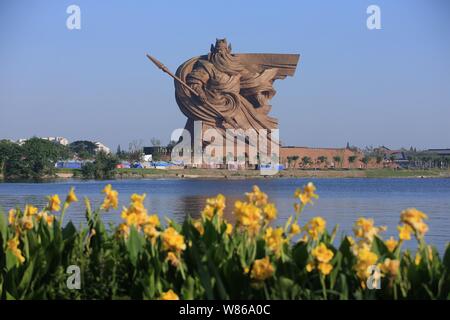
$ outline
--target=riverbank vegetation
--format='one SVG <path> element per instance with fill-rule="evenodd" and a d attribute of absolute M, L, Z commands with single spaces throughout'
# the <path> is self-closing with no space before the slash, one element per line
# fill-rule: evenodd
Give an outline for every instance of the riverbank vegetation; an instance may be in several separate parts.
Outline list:
<path fill-rule="evenodd" d="M 117 191 L 109 184 L 103 189 L 104 200 L 100 207 L 93 208 L 88 198 L 84 199 L 86 224 L 78 228 L 71 222 L 65 223 L 64 216 L 72 203 L 79 200 L 72 188 L 62 202 L 57 194 L 49 196 L 47 204 L 43 209 L 28 205 L 11 209 L 7 215 L 0 214 L 0 299 L 300 299 L 450 299 L 450 246 L 441 257 L 434 246 L 425 243 L 424 236 L 428 231 L 426 214 L 414 208 L 406 209 L 399 214 L 398 236 L 384 239 L 385 227 L 376 225 L 371 218 L 361 217 L 354 223 L 354 234 L 337 238 L 338 226 L 332 227 L 320 216 L 305 221 L 301 213 L 313 202 L 319 201 L 313 184 L 309 183 L 295 191 L 293 198 L 293 215 L 282 225 L 275 225 L 278 210 L 265 193 L 256 186 L 233 205 L 234 219 L 226 222 L 223 214 L 226 203 L 224 196 L 220 194 L 207 200 L 199 218 L 188 217 L 182 224 L 151 214 L 144 205 L 146 194 L 132 194 L 129 205 L 119 204 Z M 101 218 L 122 205 L 121 225 L 106 227 Z M 405 241 L 415 241 L 418 249 L 414 252 L 402 248 Z M 78 270 L 80 283 L 76 290 L 69 289 L 78 282 L 73 270 Z"/>

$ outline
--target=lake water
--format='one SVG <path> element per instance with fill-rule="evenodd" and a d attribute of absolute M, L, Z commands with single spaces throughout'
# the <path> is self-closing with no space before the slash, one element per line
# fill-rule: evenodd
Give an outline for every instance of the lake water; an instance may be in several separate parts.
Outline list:
<path fill-rule="evenodd" d="M 309 181 L 313 181 L 317 187 L 317 192 L 320 197 L 313 206 L 308 206 L 301 218 L 302 224 L 312 217 L 320 215 L 326 218 L 329 231 L 336 224 L 340 225 L 340 233 L 351 234 L 354 221 L 360 216 L 373 217 L 377 225 L 386 225 L 388 229 L 384 236 L 397 235 L 396 228 L 401 210 L 410 207 L 415 207 L 427 213 L 430 218 L 428 222 L 430 230 L 425 239 L 433 244 L 442 252 L 450 239 L 450 179 L 282 179 L 228 180 L 182 180 L 176 179 L 154 180 L 135 180 L 89 181 L 70 180 L 61 182 L 39 183 L 0 183 L 0 207 L 6 210 L 17 205 L 23 206 L 28 203 L 43 207 L 46 202 L 45 195 L 58 193 L 63 198 L 71 186 L 75 187 L 80 202 L 73 204 L 65 216 L 77 225 L 84 222 L 83 197 L 88 196 L 94 204 L 99 205 L 103 198 L 101 191 L 106 183 L 111 183 L 114 189 L 119 191 L 120 207 L 128 204 L 129 196 L 133 193 L 147 193 L 146 206 L 151 213 L 158 213 L 161 217 L 166 216 L 180 222 L 189 214 L 196 217 L 204 206 L 206 198 L 221 193 L 227 196 L 227 209 L 225 214 L 229 220 L 232 220 L 231 208 L 234 201 L 243 197 L 244 192 L 250 191 L 254 184 L 259 185 L 261 189 L 269 194 L 271 201 L 275 202 L 279 211 L 278 224 L 284 223 L 291 213 L 293 215 L 294 192 L 297 187 L 301 187 Z M 104 221 L 120 223 L 120 210 L 104 213 Z M 408 241 L 406 247 L 415 248 L 415 241 Z"/>

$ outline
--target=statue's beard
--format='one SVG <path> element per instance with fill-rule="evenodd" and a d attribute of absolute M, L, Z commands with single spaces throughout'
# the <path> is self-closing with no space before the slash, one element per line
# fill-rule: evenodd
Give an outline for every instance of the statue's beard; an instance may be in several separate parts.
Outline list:
<path fill-rule="evenodd" d="M 240 62 L 238 57 L 234 56 L 226 50 L 221 50 L 210 54 L 210 60 L 218 70 L 231 75 L 235 75 L 241 73 L 244 69 L 243 65 Z"/>

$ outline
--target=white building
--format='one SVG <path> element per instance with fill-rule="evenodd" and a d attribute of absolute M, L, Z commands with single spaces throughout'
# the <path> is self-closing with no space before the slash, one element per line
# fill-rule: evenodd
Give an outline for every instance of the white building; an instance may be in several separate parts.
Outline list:
<path fill-rule="evenodd" d="M 112 153 L 111 152 L 110 148 L 109 148 L 102 143 L 100 142 L 95 142 L 96 148 L 97 146 L 96 152 L 104 152 L 108 154 Z"/>

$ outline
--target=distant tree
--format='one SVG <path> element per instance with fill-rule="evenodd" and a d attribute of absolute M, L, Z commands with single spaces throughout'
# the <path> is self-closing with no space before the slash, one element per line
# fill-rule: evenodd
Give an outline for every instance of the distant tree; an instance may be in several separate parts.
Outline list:
<path fill-rule="evenodd" d="M 69 144 L 69 149 L 74 153 L 81 159 L 93 159 L 96 153 L 97 147 L 94 142 L 89 141 L 85 140 L 78 140 L 80 141 L 75 141 Z"/>
<path fill-rule="evenodd" d="M 161 146 L 161 141 L 158 139 L 154 137 L 153 138 L 152 137 L 150 141 L 152 145 L 153 146 Z"/>
<path fill-rule="evenodd" d="M 367 166 L 370 161 L 370 157 L 367 155 L 365 155 L 361 160 L 364 164 L 367 169 Z"/>
<path fill-rule="evenodd" d="M 350 163 L 354 163 L 356 161 L 357 157 L 356 155 L 352 155 L 348 157 L 349 164 Z"/>
<path fill-rule="evenodd" d="M 105 152 L 99 152 L 95 157 L 94 161 L 85 163 L 82 168 L 82 174 L 83 178 L 88 179 L 109 179 L 114 178 L 114 174 L 116 166 L 119 162 L 117 157 L 113 155 L 104 153 Z"/>
<path fill-rule="evenodd" d="M 333 159 L 333 161 L 339 165 L 340 167 L 342 160 L 343 159 L 339 156 L 334 156 Z"/>
<path fill-rule="evenodd" d="M 379 164 L 382 162 L 383 158 L 383 156 L 379 155 L 377 155 L 376 158 L 376 163 Z"/>
<path fill-rule="evenodd" d="M 8 179 L 20 178 L 25 179 L 40 179 L 47 175 L 54 175 L 55 163 L 59 160 L 66 160 L 70 155 L 70 151 L 67 147 L 54 142 L 34 137 L 34 138 L 29 139 L 22 145 L 18 145 L 14 143 L 2 141 L 0 144 L 0 166 L 4 176 Z"/>
<path fill-rule="evenodd" d="M 288 166 L 288 168 L 290 168 L 293 161 L 293 156 L 287 156 Z"/>
<path fill-rule="evenodd" d="M 303 156 L 301 160 L 304 167 L 305 167 L 312 163 L 312 161 L 310 157 L 306 156 Z"/>
<path fill-rule="evenodd" d="M 129 144 L 129 148 L 127 156 L 129 162 L 133 163 L 134 162 L 138 162 L 142 161 L 144 155 L 143 150 L 143 141 L 141 140 L 134 140 Z"/>
<path fill-rule="evenodd" d="M 292 155 L 292 159 L 294 163 L 294 169 L 296 166 L 297 162 L 299 158 L 299 156 L 298 155 L 294 155 L 293 157 Z"/>

